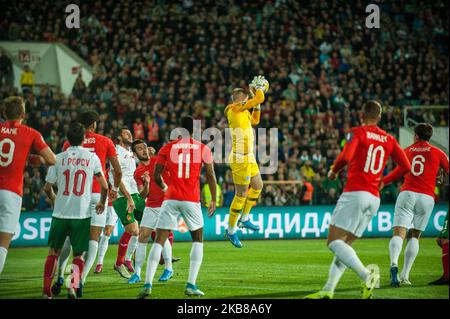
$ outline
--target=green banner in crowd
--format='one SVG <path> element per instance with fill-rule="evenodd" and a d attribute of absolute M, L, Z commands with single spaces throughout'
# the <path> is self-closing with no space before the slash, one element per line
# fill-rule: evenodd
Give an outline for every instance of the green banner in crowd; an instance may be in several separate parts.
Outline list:
<path fill-rule="evenodd" d="M 251 218 L 261 228 L 259 232 L 248 231 L 244 229 L 240 235 L 240 239 L 277 239 L 284 238 L 291 239 L 314 238 L 326 238 L 332 213 L 334 206 L 274 206 L 272 207 L 256 207 L 252 209 Z M 43 212 L 25 212 L 21 214 L 19 226 L 13 239 L 11 247 L 37 246 L 46 246 L 51 222 L 51 211 Z M 391 237 L 392 231 L 394 205 L 382 205 L 363 236 L 368 237 Z M 204 231 L 205 240 L 224 240 L 224 232 L 227 226 L 228 216 L 228 208 L 219 208 L 213 217 L 207 218 L 206 209 L 203 209 L 205 226 Z M 448 211 L 448 205 L 440 204 L 435 207 L 423 236 L 428 237 L 436 237 L 442 229 L 445 217 Z M 190 235 L 182 219 L 179 219 L 178 232 L 174 233 L 175 241 L 190 241 Z M 111 237 L 110 243 L 117 243 L 124 227 L 119 222 Z"/>

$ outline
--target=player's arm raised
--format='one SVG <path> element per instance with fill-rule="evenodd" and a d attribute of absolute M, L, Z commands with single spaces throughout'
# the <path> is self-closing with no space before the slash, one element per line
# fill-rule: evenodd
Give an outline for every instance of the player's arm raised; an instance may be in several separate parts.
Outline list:
<path fill-rule="evenodd" d="M 263 89 L 258 87 L 255 91 L 255 96 L 247 101 L 235 103 L 233 105 L 233 109 L 236 111 L 243 111 L 251 109 L 264 102 L 265 98 L 264 94 Z"/>
<path fill-rule="evenodd" d="M 259 104 L 254 107 L 252 112 L 251 115 L 251 125 L 254 126 L 259 124 L 260 122 L 261 108 L 260 104 Z M 253 97 L 254 94 L 254 91 L 256 91 L 252 88 L 250 88 L 250 91 Z"/>
<path fill-rule="evenodd" d="M 380 191 L 385 186 L 399 179 L 411 170 L 411 164 L 408 159 L 404 151 L 396 141 L 391 155 L 391 156 L 394 161 L 398 166 L 387 175 L 383 178 L 380 184 Z"/>
<path fill-rule="evenodd" d="M 338 174 L 350 161 L 357 148 L 359 141 L 357 134 L 351 131 L 347 135 L 347 141 L 345 144 L 343 149 L 336 159 L 334 163 L 331 167 L 328 173 L 329 180 L 335 180 Z"/>

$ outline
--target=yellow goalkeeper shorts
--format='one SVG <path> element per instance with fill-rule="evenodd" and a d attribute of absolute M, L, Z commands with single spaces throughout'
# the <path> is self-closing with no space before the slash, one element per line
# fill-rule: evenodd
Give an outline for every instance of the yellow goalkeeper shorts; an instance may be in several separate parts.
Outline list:
<path fill-rule="evenodd" d="M 253 154 L 247 155 L 240 155 L 235 153 L 231 153 L 230 158 L 229 156 L 230 167 L 232 171 L 233 183 L 240 185 L 249 185 L 252 177 L 253 177 L 259 174 L 259 168 L 256 162 L 255 158 Z"/>

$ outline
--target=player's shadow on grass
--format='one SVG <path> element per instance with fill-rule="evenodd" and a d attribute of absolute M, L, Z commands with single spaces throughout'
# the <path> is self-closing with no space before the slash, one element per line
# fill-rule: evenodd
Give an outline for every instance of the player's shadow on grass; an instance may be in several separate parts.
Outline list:
<path fill-rule="evenodd" d="M 300 299 L 310 294 L 317 292 L 317 290 L 311 291 L 297 290 L 299 291 L 287 291 L 275 293 L 252 294 L 242 295 L 237 295 L 224 297 L 224 299 L 245 299 L 249 298 L 252 299 L 256 299 L 282 298 L 280 299 L 287 298 L 291 298 Z M 347 288 L 345 289 L 340 289 L 335 292 L 338 294 L 341 292 L 352 292 L 359 293 L 360 290 L 356 288 Z"/>

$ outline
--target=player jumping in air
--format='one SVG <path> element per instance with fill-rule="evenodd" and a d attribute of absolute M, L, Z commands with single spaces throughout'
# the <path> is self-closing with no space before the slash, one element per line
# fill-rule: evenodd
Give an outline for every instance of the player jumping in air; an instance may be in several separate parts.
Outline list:
<path fill-rule="evenodd" d="M 343 192 L 339 199 L 332 215 L 328 237 L 327 245 L 334 255 L 327 282 L 321 291 L 304 297 L 310 299 L 333 299 L 334 290 L 345 270 L 348 267 L 356 273 L 362 281 L 362 299 L 371 298 L 374 289 L 379 280 L 379 274 L 376 265 L 365 267 L 351 246 L 356 239 L 361 237 L 368 224 L 378 211 L 380 204 L 379 186 L 385 165 L 390 156 L 399 166 L 399 174 L 403 174 L 410 170 L 411 166 L 405 154 L 394 137 L 388 134 L 377 126 L 380 119 L 382 110 L 380 103 L 373 101 L 369 101 L 364 105 L 361 116 L 362 126 L 352 128 L 347 136 L 347 141 L 343 150 L 335 161 L 328 174 L 330 180 L 335 180 L 342 169 L 348 165 L 347 182 Z"/>
<path fill-rule="evenodd" d="M 154 170 L 153 178 L 157 184 L 165 193 L 164 200 L 156 226 L 156 238 L 148 257 L 144 288 L 138 296 L 141 300 L 151 294 L 153 278 L 156 272 L 162 250 L 171 231 L 177 230 L 179 216 L 181 215 L 191 233 L 193 242 L 190 257 L 189 275 L 185 291 L 186 295 L 204 296 L 203 292 L 199 290 L 196 284 L 196 280 L 203 258 L 203 216 L 200 204 L 200 176 L 202 164 L 205 165 L 207 181 L 213 198 L 208 208 L 208 215 L 212 216 L 216 208 L 216 180 L 212 153 L 209 147 L 195 140 L 191 137 L 193 133 L 193 117 L 182 117 L 181 126 L 187 131 L 182 137 L 167 144 L 160 149 Z M 166 169 L 171 178 L 170 186 L 167 186 L 162 178 L 162 174 Z"/>
<path fill-rule="evenodd" d="M 108 138 L 102 135 L 95 133 L 99 116 L 97 112 L 90 110 L 81 113 L 78 118 L 78 122 L 85 127 L 86 131 L 82 146 L 91 152 L 96 154 L 101 161 L 103 175 L 106 176 L 106 165 L 107 159 L 115 170 L 114 175 L 113 187 L 110 191 L 110 197 L 114 200 L 117 196 L 122 177 L 122 173 L 113 142 Z M 77 297 L 82 297 L 83 285 L 86 280 L 90 270 L 94 263 L 97 255 L 99 239 L 106 222 L 106 214 L 97 214 L 96 205 L 100 199 L 100 195 L 101 187 L 95 178 L 92 185 L 91 218 L 91 222 L 89 246 L 84 271 L 79 289 L 77 289 Z M 58 295 L 64 282 L 63 276 L 70 253 L 71 247 L 69 239 L 67 239 L 62 248 L 59 257 L 58 264 L 57 279 L 52 289 L 53 295 Z M 63 147 L 64 151 L 70 147 L 70 141 L 66 141 Z"/>
<path fill-rule="evenodd" d="M 56 161 L 55 155 L 44 141 L 40 133 L 22 123 L 26 116 L 24 100 L 20 97 L 13 96 L 6 98 L 3 102 L 3 112 L 6 122 L 0 124 L 0 276 L 4 267 L 9 246 L 18 225 L 22 203 L 23 181 L 23 173 L 30 151 L 37 152 L 40 156 L 30 156 L 30 162 L 35 161 L 49 165 L 54 165 Z"/>
<path fill-rule="evenodd" d="M 136 156 L 140 162 L 134 174 L 135 179 L 142 197 L 147 198 L 146 205 L 140 226 L 138 243 L 135 258 L 135 272 L 129 281 L 130 285 L 141 281 L 141 272 L 142 266 L 145 260 L 147 244 L 152 234 L 156 227 L 164 197 L 164 193 L 153 178 L 154 169 L 157 157 L 153 148 L 149 149 L 146 143 L 142 140 L 135 140 L 132 145 L 132 149 Z M 173 275 L 172 262 L 172 246 L 169 238 L 167 239 L 163 247 L 162 254 L 164 259 L 165 269 L 159 280 L 162 282 L 168 281 Z M 168 185 L 170 178 L 166 170 L 164 170 L 163 177 L 164 182 Z"/>
<path fill-rule="evenodd" d="M 68 149 L 56 156 L 56 165 L 49 168 L 44 189 L 54 207 L 48 242 L 50 249 L 45 263 L 44 274 L 43 297 L 47 299 L 52 298 L 51 285 L 55 272 L 58 256 L 68 236 L 73 248 L 73 269 L 71 277 L 71 283 L 68 288 L 68 297 L 72 299 L 78 297 L 76 292 L 79 288 L 84 266 L 83 254 L 89 249 L 89 236 L 91 224 L 91 214 L 92 196 L 91 192 L 94 175 L 100 187 L 101 195 L 96 205 L 96 214 L 103 214 L 107 198 L 108 186 L 102 170 L 101 162 L 97 155 L 80 146 L 84 140 L 85 128 L 79 123 L 73 123 L 68 132 L 68 139 L 71 145 Z M 52 187 L 57 182 L 58 190 L 56 197 Z"/>
<path fill-rule="evenodd" d="M 116 134 L 116 138 L 118 142 L 116 149 L 123 174 L 122 182 L 120 188 L 119 198 L 113 201 L 114 209 L 125 229 L 120 239 L 118 247 L 118 253 L 114 269 L 123 277 L 127 279 L 131 278 L 130 272 L 134 272 L 131 260 L 133 254 L 137 246 L 139 231 L 139 226 L 145 206 L 145 201 L 140 194 L 134 176 L 136 168 L 136 161 L 131 146 L 133 142 L 133 138 L 129 129 L 125 127 L 118 130 Z M 110 171 L 114 173 L 114 168 Z"/>
<path fill-rule="evenodd" d="M 249 100 L 243 89 L 239 88 L 233 90 L 232 97 L 233 103 L 227 106 L 225 111 L 232 137 L 232 151 L 229 157 L 229 161 L 235 188 L 235 195 L 231 204 L 229 214 L 228 228 L 225 232 L 225 235 L 235 247 L 241 248 L 242 244 L 237 235 L 238 219 L 239 221 L 239 227 L 259 231 L 259 227 L 249 221 L 249 214 L 252 207 L 255 206 L 263 187 L 263 183 L 253 150 L 254 138 L 253 130 L 252 126 L 259 124 L 260 118 L 260 104 L 264 102 L 264 94 L 268 88 L 268 82 L 261 76 L 254 79 L 250 86 L 251 94 L 255 96 Z"/>
<path fill-rule="evenodd" d="M 429 141 L 433 134 L 433 126 L 422 122 L 415 127 L 414 144 L 406 148 L 405 152 L 411 164 L 411 171 L 407 173 L 395 206 L 393 236 L 389 245 L 389 249 L 391 266 L 390 270 L 392 287 L 398 287 L 401 285 L 412 285 L 408 278 L 415 259 L 419 251 L 419 239 L 421 234 L 425 229 L 434 207 L 434 192 L 436 184 L 436 178 L 441 167 L 448 176 L 449 172 L 449 161 L 444 152 L 434 146 L 430 145 Z M 381 187 L 390 183 L 400 178 L 402 173 L 397 168 L 384 178 Z M 399 277 L 398 270 L 398 261 L 405 238 L 408 239 L 404 255 L 404 264 Z"/>

